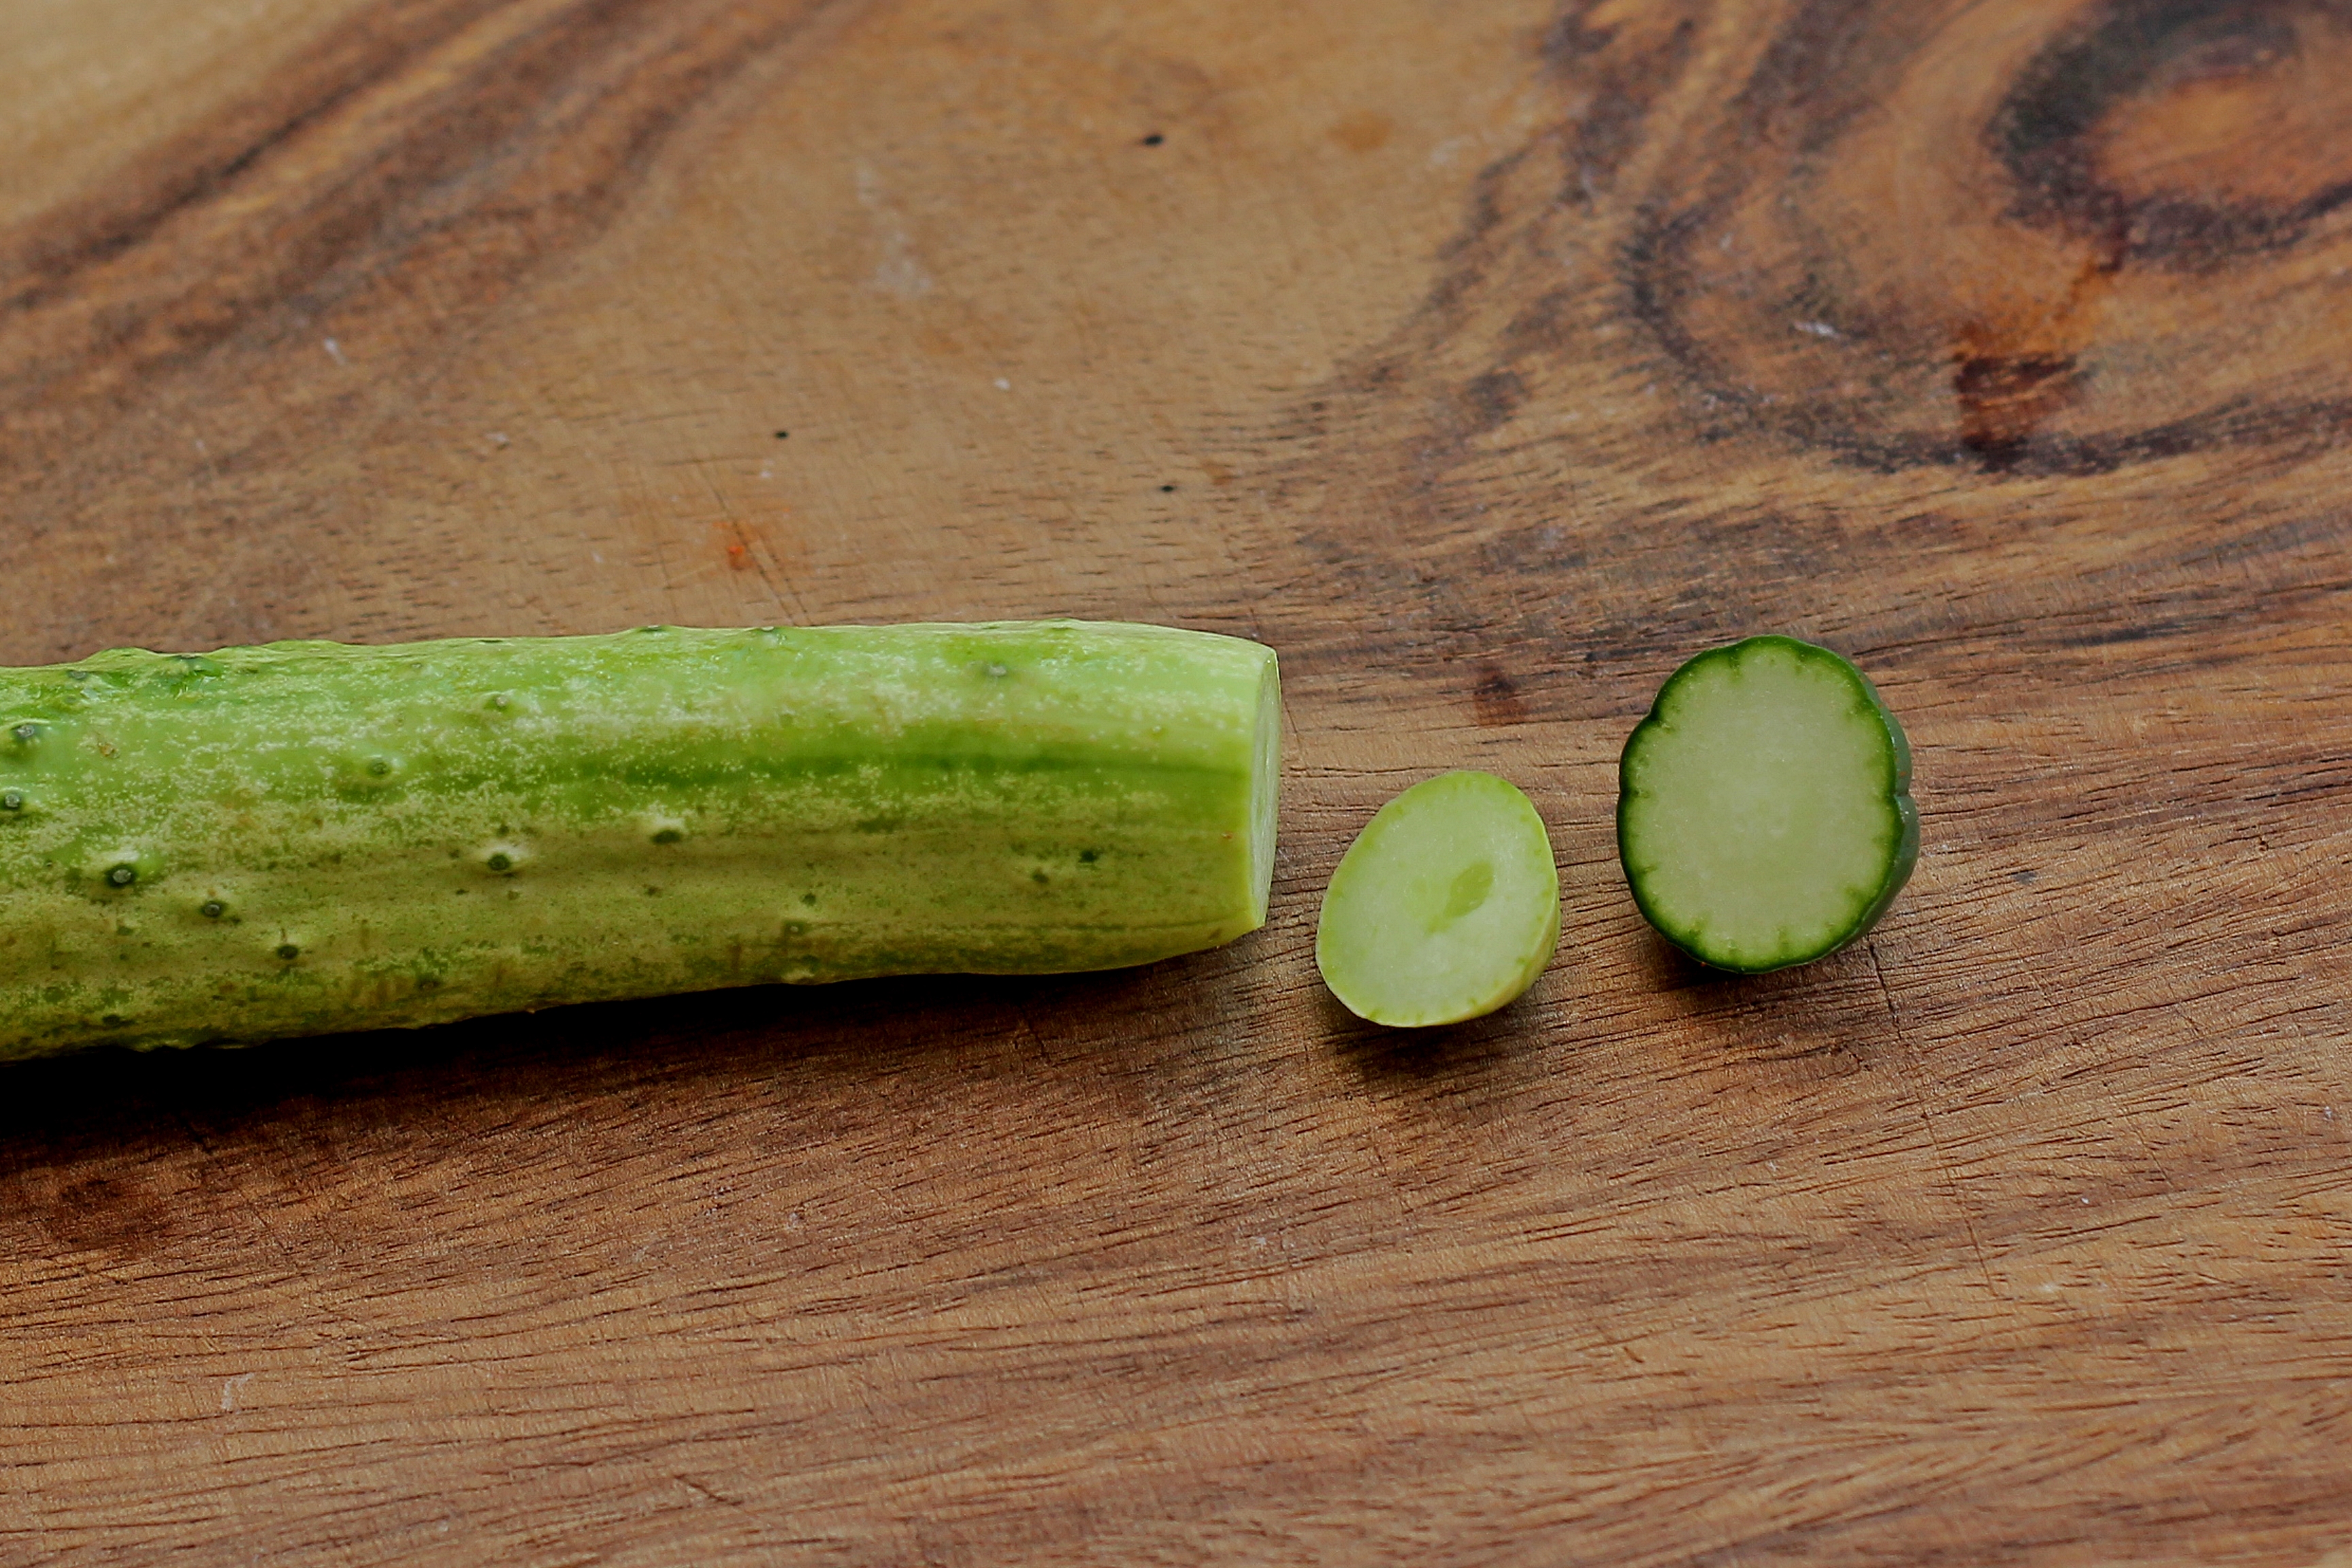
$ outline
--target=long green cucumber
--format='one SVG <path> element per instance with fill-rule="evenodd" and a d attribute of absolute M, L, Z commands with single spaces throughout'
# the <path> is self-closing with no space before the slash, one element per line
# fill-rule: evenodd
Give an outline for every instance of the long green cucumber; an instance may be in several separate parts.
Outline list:
<path fill-rule="evenodd" d="M 1211 634 L 1120 624 L 1050 622 L 866 627 L 644 630 L 583 637 L 456 640 L 372 647 L 300 641 L 181 657 L 122 648 L 59 667 L 0 670 L 0 1060 L 102 1042 L 145 1048 L 443 1022 L 463 1016 L 761 982 L 816 982 L 916 972 L 1057 973 L 1132 965 L 1221 944 L 1264 923 L 1271 874 L 1279 742 L 1276 658 L 1264 646 Z"/>

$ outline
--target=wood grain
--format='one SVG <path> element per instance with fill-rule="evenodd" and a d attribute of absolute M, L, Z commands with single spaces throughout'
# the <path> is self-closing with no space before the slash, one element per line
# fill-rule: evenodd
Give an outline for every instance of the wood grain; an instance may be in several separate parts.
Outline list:
<path fill-rule="evenodd" d="M 88 1057 L 10 1069 L 0 1120 L 0 1563 L 2308 1563 L 2352 1561 L 2350 829 L 2351 16 L 2336 0 L 1619 0 L 1106 8 L 1061 0 L 343 0 L 314 6 L 34 4 L 0 26 L 0 517 L 11 663 L 109 646 L 1062 613 L 1162 620 L 1262 637 L 1285 657 L 1290 763 L 1274 922 L 1231 950 L 1122 975 L 761 990 L 185 1058 Z M 1621 888 L 1609 834 L 1616 750 L 1664 675 L 1697 647 L 1767 628 L 1828 641 L 1870 670 L 1915 741 L 1925 849 L 1914 886 L 1867 944 L 1807 970 L 1744 981 L 1698 973 L 1648 935 Z M 1314 983 L 1315 896 L 1354 827 L 1403 782 L 1461 764 L 1518 779 L 1552 825 L 1568 909 L 1561 960 L 1521 1005 L 1428 1039 L 1355 1026 Z"/>

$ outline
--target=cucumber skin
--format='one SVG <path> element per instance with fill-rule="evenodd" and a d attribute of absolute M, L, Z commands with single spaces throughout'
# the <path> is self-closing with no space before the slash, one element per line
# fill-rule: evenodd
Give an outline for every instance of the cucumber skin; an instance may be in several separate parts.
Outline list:
<path fill-rule="evenodd" d="M 1663 683 L 1650 710 L 1630 734 L 1620 754 L 1621 788 L 1617 814 L 1618 851 L 1630 890 L 1645 921 L 1672 945 L 1706 967 L 1737 973 L 1759 974 L 1799 966 L 1839 952 L 1867 935 L 1895 901 L 1915 870 L 1919 844 L 1919 817 L 1911 794 L 1912 753 L 1905 731 L 1865 674 L 1834 650 L 1773 633 L 1706 650 L 1685 662 Z M 1707 958 L 1670 930 L 1646 900 L 1637 879 L 1631 875 L 1626 818 L 1633 794 L 1626 784 L 1627 763 L 1646 731 L 1657 722 L 1677 682 L 1712 660 L 1733 659 L 1750 647 L 1777 645 L 1798 650 L 1801 657 L 1826 656 L 1857 686 L 1885 727 L 1894 757 L 1892 794 L 1901 826 L 1896 847 L 1882 886 L 1851 928 L 1832 944 L 1802 958 L 1748 967 Z"/>
<path fill-rule="evenodd" d="M 858 627 L 642 630 L 585 637 L 452 640 L 380 647 L 289 642 L 184 657 L 120 648 L 60 667 L 0 670 L 0 1061 L 101 1043 L 148 1048 L 437 1023 L 478 1015 L 771 981 L 810 983 L 913 972 L 1059 973 L 1138 964 L 1226 942 L 1264 923 L 1270 875 L 1279 688 L 1273 651 L 1234 637 L 1109 622 Z"/>

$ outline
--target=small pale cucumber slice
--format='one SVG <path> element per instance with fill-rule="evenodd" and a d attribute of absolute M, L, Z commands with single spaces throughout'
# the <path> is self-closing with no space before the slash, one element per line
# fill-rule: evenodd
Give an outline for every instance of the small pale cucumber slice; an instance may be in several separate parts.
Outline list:
<path fill-rule="evenodd" d="M 1318 928 L 1317 960 L 1328 988 L 1351 1012 L 1370 1022 L 1397 1027 L 1456 1023 L 1495 1011 L 1524 994 L 1551 961 L 1561 929 L 1558 874 L 1544 823 L 1526 795 L 1506 780 L 1484 772 L 1457 770 L 1414 784 L 1378 810 L 1342 858 L 1324 898 Z"/>
<path fill-rule="evenodd" d="M 1626 743 L 1622 758 L 1618 833 L 1622 865 L 1641 912 L 1667 940 L 1704 964 L 1740 973 L 1763 973 L 1810 962 L 1837 951 L 1870 931 L 1907 880 L 1917 857 L 1918 818 L 1909 790 L 1911 759 L 1905 733 L 1865 676 L 1835 652 L 1784 637 L 1765 635 L 1703 653 L 1675 670 Z"/>

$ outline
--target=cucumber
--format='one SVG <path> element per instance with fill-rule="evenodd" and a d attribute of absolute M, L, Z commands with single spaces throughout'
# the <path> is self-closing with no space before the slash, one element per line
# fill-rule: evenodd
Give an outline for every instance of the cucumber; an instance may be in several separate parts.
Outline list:
<path fill-rule="evenodd" d="M 1451 1024 L 1493 1012 L 1522 994 L 1547 967 L 1558 944 L 1561 917 L 1557 868 L 1542 818 L 1517 787 L 1492 773 L 1459 770 L 1420 782 L 1381 806 L 1350 845 L 1332 876 L 1318 916 L 1316 961 L 1328 988 L 1351 1012 L 1371 1023 L 1407 1027 Z"/>
<path fill-rule="evenodd" d="M 1874 926 L 1909 878 L 1918 853 L 1918 816 L 1909 792 L 1912 757 L 1902 728 L 1859 669 L 1829 648 L 1767 635 L 1702 653 L 1675 671 L 1625 744 L 1621 761 L 1618 840 L 1622 868 L 1643 915 L 1668 941 L 1704 964 L 1741 973 L 1764 973 L 1811 962 L 1854 942 Z"/>
<path fill-rule="evenodd" d="M 454 640 L 374 648 L 304 641 L 177 657 L 124 648 L 61 666 L 0 672 L 0 1059 L 104 1042 L 145 1048 L 435 1023 L 470 1016 L 761 982 L 819 982 L 920 972 L 1056 973 L 1134 965 L 1226 942 L 1264 923 L 1273 860 L 1279 735 L 1276 655 L 1243 639 L 1147 626 L 1050 622 L 868 627 L 641 630 L 583 637 Z"/>

